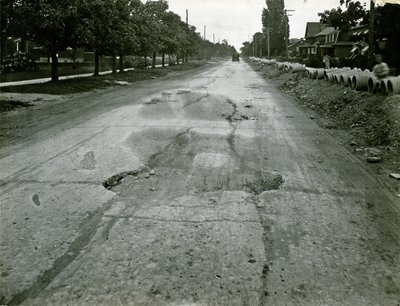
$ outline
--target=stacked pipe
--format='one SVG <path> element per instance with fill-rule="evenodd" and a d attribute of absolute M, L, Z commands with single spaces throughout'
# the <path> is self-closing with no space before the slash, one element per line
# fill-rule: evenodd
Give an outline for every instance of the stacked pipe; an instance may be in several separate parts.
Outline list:
<path fill-rule="evenodd" d="M 319 69 L 315 69 L 314 73 L 312 78 L 315 79 L 324 79 L 325 75 L 325 71 L 327 71 L 330 69 L 317 68 Z"/>
<path fill-rule="evenodd" d="M 368 91 L 372 92 L 373 91 L 374 83 L 376 83 L 377 82 L 373 79 L 376 79 L 373 74 L 367 70 L 365 70 L 364 73 L 353 75 L 351 78 L 351 85 L 352 89 L 359 91 L 363 91 L 368 90 Z M 371 79 L 372 88 L 371 91 L 369 89 L 369 80 Z"/>
<path fill-rule="evenodd" d="M 341 84 L 345 86 L 349 86 L 353 89 L 359 91 L 363 91 L 367 90 L 371 93 L 380 93 L 388 95 L 400 94 L 400 76 L 394 77 L 390 77 L 379 80 L 374 76 L 374 74 L 367 69 L 363 71 L 357 68 L 351 69 L 348 67 L 327 69 L 306 67 L 305 65 L 297 63 L 282 62 L 278 62 L 274 60 L 263 59 L 252 57 L 250 57 L 250 60 L 262 65 L 269 65 L 276 64 L 278 69 L 293 73 L 300 72 L 305 72 L 309 78 L 318 79 L 325 79 L 331 82 Z"/>
<path fill-rule="evenodd" d="M 379 89 L 379 85 L 380 83 L 378 79 L 374 76 L 370 76 L 368 80 L 368 92 L 373 93 L 377 93 Z"/>
<path fill-rule="evenodd" d="M 306 66 L 301 64 L 294 64 L 290 65 L 289 69 L 291 73 L 305 72 L 306 70 Z"/>
<path fill-rule="evenodd" d="M 380 93 L 387 95 L 400 94 L 400 76 L 396 76 L 398 77 L 391 77 L 385 78 L 380 81 L 379 88 Z"/>
<path fill-rule="evenodd" d="M 306 73 L 309 78 L 313 78 L 313 76 L 316 70 L 315 68 L 306 67 Z"/>
<path fill-rule="evenodd" d="M 356 73 L 360 71 L 359 69 L 351 69 L 347 68 L 349 69 L 339 71 L 339 72 L 333 74 L 333 82 L 336 84 L 341 84 L 341 80 L 345 78 L 346 76 L 358 74 Z"/>
<path fill-rule="evenodd" d="M 266 65 L 271 65 L 276 64 L 276 60 L 262 59 L 260 59 L 261 62 Z"/>
<path fill-rule="evenodd" d="M 362 69 L 355 69 L 347 71 L 341 73 L 338 77 L 339 77 L 338 83 L 342 84 L 344 86 L 349 86 L 351 83 L 351 78 L 356 75 L 360 74 L 364 74 L 363 73 Z M 349 84 L 349 80 L 350 78 L 350 82 Z"/>
<path fill-rule="evenodd" d="M 346 68 L 335 68 L 330 70 L 326 70 L 324 74 L 325 79 L 331 82 L 334 82 L 334 80 L 337 74 L 341 73 L 341 72 L 349 70 L 351 68 L 344 67 Z"/>

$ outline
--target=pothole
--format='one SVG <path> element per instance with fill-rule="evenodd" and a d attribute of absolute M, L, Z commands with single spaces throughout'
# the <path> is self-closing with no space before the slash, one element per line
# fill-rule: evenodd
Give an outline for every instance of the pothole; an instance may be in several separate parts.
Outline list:
<path fill-rule="evenodd" d="M 252 193 L 256 195 L 258 195 L 265 191 L 274 190 L 275 190 L 279 189 L 282 184 L 284 183 L 284 179 L 283 178 L 279 173 L 263 172 L 262 174 L 253 181 L 249 182 L 247 182 L 246 186 L 248 190 Z"/>
<path fill-rule="evenodd" d="M 141 169 L 129 171 L 122 172 L 114 175 L 109 178 L 102 183 L 102 184 L 105 188 L 109 190 L 118 185 L 122 180 L 128 176 L 136 176 L 143 172 L 147 171 L 148 169 L 146 168 L 142 168 L 144 169 Z"/>

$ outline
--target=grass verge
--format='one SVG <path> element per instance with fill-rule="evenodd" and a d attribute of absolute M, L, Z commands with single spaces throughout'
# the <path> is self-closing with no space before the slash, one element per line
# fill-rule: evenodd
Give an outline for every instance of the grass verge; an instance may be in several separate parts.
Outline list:
<path fill-rule="evenodd" d="M 85 92 L 117 85 L 116 81 L 125 81 L 130 83 L 164 76 L 173 71 L 182 71 L 197 68 L 205 64 L 202 62 L 192 62 L 187 64 L 161 68 L 128 71 L 123 73 L 112 74 L 95 77 L 86 77 L 63 80 L 56 82 L 49 82 L 37 84 L 10 86 L 0 88 L 0 92 L 27 93 L 36 93 L 57 95 L 61 95 Z"/>

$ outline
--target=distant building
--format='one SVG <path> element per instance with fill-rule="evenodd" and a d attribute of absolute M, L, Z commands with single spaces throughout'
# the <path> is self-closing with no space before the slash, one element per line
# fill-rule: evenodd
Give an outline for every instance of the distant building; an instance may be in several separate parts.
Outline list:
<path fill-rule="evenodd" d="M 319 45 L 319 43 L 317 40 L 317 35 L 322 31 L 328 27 L 327 25 L 319 22 L 307 22 L 306 27 L 304 39 L 304 41 L 299 47 L 299 52 L 301 57 L 309 57 L 317 54 L 317 50 Z"/>
<path fill-rule="evenodd" d="M 340 31 L 332 27 L 329 27 L 325 24 L 313 22 L 308 22 L 306 26 L 305 37 L 302 43 L 297 46 L 299 50 L 299 56 L 303 59 L 315 59 L 316 63 L 326 55 L 336 59 L 350 59 L 362 56 L 365 56 L 368 51 L 368 25 L 358 25 L 352 28 L 348 31 Z"/>

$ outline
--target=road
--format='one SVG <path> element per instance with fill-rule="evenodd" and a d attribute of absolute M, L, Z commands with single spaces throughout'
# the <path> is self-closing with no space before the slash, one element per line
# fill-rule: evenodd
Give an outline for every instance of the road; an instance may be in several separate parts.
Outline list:
<path fill-rule="evenodd" d="M 77 96 L 36 110 L 28 109 L 1 115 L 1 126 L 14 124 L 20 128 L 3 138 L 0 153 L 0 238 L 0 288 L 1 304 L 47 305 L 400 305 L 400 270 L 399 199 L 370 174 L 367 167 L 355 158 L 286 96 L 263 79 L 244 62 L 223 62 L 192 72 Z"/>

